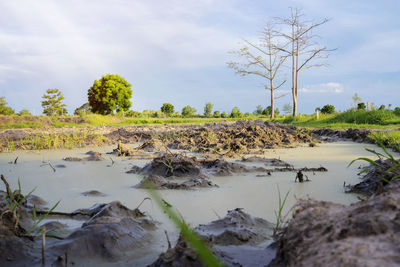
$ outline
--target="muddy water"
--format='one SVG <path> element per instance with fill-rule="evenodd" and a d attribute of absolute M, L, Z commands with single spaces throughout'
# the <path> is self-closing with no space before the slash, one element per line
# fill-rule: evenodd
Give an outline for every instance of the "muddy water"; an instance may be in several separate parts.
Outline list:
<path fill-rule="evenodd" d="M 289 191 L 289 196 L 283 213 L 287 213 L 297 198 L 311 197 L 315 199 L 347 204 L 357 201 L 356 195 L 343 193 L 343 183 L 358 183 L 358 167 L 363 163 L 357 163 L 347 169 L 348 162 L 360 156 L 371 156 L 363 147 L 377 148 L 371 145 L 348 142 L 322 144 L 318 147 L 302 147 L 290 149 L 278 149 L 270 151 L 263 156 L 278 158 L 292 164 L 297 168 L 304 167 L 326 167 L 329 172 L 321 173 L 306 173 L 313 182 L 301 183 L 294 183 L 295 173 L 274 173 L 268 177 L 256 177 L 262 173 L 243 174 L 226 177 L 216 177 L 211 179 L 220 187 L 186 191 L 180 190 L 168 190 L 160 191 L 163 197 L 171 204 L 178 209 L 187 222 L 194 226 L 203 223 L 207 223 L 225 215 L 228 210 L 240 207 L 253 216 L 261 217 L 273 222 L 275 218 L 274 211 L 278 204 L 278 185 L 282 195 Z M 106 161 L 94 162 L 66 162 L 61 159 L 65 157 L 86 157 L 87 148 L 83 149 L 50 151 L 22 151 L 0 155 L 0 171 L 9 181 L 12 188 L 17 188 L 17 179 L 21 181 L 23 193 L 26 193 L 36 186 L 35 194 L 48 201 L 50 206 L 61 199 L 61 203 L 55 210 L 69 212 L 79 208 L 89 207 L 96 203 L 118 200 L 131 209 L 135 208 L 148 195 L 146 190 L 131 188 L 142 179 L 139 175 L 125 173 L 133 164 L 142 166 L 149 161 L 133 161 L 126 158 L 119 158 L 112 155 L 104 155 Z M 160 228 L 167 230 L 171 239 L 176 240 L 178 233 L 159 209 L 148 200 L 140 208 L 160 223 Z M 166 249 L 167 243 L 163 231 L 159 231 L 159 241 L 136 261 L 138 265 L 145 265 L 155 260 L 158 254 Z M 84 196 L 80 193 L 91 190 L 97 190 L 107 195 L 103 197 L 94 197 Z M 113 147 L 101 147 L 92 150 L 104 153 L 111 151 Z M 50 162 L 52 166 L 65 165 L 64 169 L 57 167 L 55 172 L 42 162 Z M 64 221 L 71 226 L 77 226 L 81 222 Z M 17 164 L 10 164 L 14 159 L 18 156 Z M 263 166 L 261 163 L 248 165 Z M 115 161 L 113 165 L 110 156 Z"/>

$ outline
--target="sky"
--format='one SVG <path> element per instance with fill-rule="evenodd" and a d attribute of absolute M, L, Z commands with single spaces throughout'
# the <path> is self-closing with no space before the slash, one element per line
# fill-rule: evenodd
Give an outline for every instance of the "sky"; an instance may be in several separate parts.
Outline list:
<path fill-rule="evenodd" d="M 261 0 L 96 0 L 0 0 L 0 93 L 16 112 L 26 108 L 37 115 L 42 113 L 41 100 L 47 88 L 59 88 L 64 95 L 67 108 L 70 113 L 87 101 L 87 92 L 95 80 L 108 73 L 119 74 L 132 84 L 132 109 L 137 111 L 148 110 L 159 110 L 164 102 L 172 103 L 179 112 L 186 105 L 194 106 L 201 114 L 206 102 L 212 102 L 215 110 L 230 112 L 235 105 L 243 112 L 253 112 L 257 105 L 269 106 L 269 92 L 264 89 L 265 80 L 251 76 L 241 77 L 227 67 L 227 62 L 241 60 L 230 52 L 239 50 L 243 39 L 257 41 L 268 21 L 277 17 L 287 17 L 290 13 L 290 7 L 301 9 L 305 20 L 316 22 L 328 17 L 330 21 L 314 30 L 319 44 L 334 49 L 323 62 L 328 66 L 301 71 L 299 79 L 299 112 L 307 114 L 326 104 L 333 104 L 337 110 L 345 110 L 351 107 L 353 94 L 357 93 L 363 101 L 400 107 L 399 87 L 400 81 L 400 20 L 398 16 L 400 1 L 349 0 L 283 0 L 279 1 Z M 291 93 L 289 68 L 285 66 L 280 77 L 289 80 L 276 94 Z M 284 104 L 291 103 L 291 95 L 287 95 L 276 100 L 276 104 L 281 110 Z"/>

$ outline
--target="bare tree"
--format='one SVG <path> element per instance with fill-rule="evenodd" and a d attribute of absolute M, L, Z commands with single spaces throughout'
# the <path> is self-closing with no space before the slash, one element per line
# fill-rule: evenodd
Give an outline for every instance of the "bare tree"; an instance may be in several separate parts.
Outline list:
<path fill-rule="evenodd" d="M 266 90 L 270 90 L 271 113 L 269 117 L 274 118 L 275 114 L 275 107 L 274 103 L 275 97 L 275 91 L 283 85 L 286 81 L 286 79 L 275 84 L 275 80 L 278 76 L 278 72 L 287 57 L 280 55 L 280 51 L 275 47 L 280 47 L 276 41 L 274 26 L 272 23 L 268 23 L 263 32 L 263 34 L 258 45 L 247 40 L 243 40 L 245 46 L 238 51 L 233 53 L 245 59 L 246 63 L 241 64 L 237 62 L 229 62 L 228 66 L 236 71 L 236 73 L 243 76 L 252 75 L 256 75 L 269 80 L 264 86 Z"/>
<path fill-rule="evenodd" d="M 312 33 L 313 29 L 326 23 L 329 19 L 324 19 L 321 21 L 316 23 L 311 21 L 307 21 L 302 19 L 303 16 L 297 8 L 291 10 L 291 14 L 289 18 L 277 18 L 278 23 L 288 26 L 288 33 L 281 31 L 277 31 L 274 33 L 288 40 L 284 46 L 276 46 L 275 49 L 282 51 L 289 57 L 291 57 L 291 74 L 292 86 L 293 108 L 293 116 L 297 116 L 298 96 L 299 72 L 302 70 L 314 67 L 319 67 L 327 64 L 311 64 L 312 61 L 318 58 L 326 58 L 328 55 L 327 51 L 331 51 L 324 46 L 320 46 L 315 41 L 317 36 Z"/>

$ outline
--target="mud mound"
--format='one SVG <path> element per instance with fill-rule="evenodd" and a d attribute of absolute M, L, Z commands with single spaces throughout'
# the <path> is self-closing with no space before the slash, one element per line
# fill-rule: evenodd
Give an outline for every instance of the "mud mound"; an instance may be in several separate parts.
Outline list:
<path fill-rule="evenodd" d="M 85 153 L 89 156 L 84 158 L 72 157 L 66 157 L 62 160 L 74 162 L 85 161 L 102 161 L 105 159 L 101 156 L 103 155 L 99 152 L 91 151 Z"/>
<path fill-rule="evenodd" d="M 266 242 L 272 233 L 272 224 L 260 218 L 253 217 L 245 213 L 240 209 L 228 211 L 228 215 L 221 219 L 212 222 L 206 225 L 200 225 L 194 229 L 204 241 L 208 243 L 212 250 L 221 260 L 226 266 L 260 266 L 262 263 L 267 264 L 274 255 L 266 251 L 266 245 L 256 246 Z M 196 254 L 188 245 L 184 239 L 180 237 L 175 247 L 167 250 L 166 252 L 161 254 L 159 258 L 151 266 L 203 266 Z"/>
<path fill-rule="evenodd" d="M 246 120 L 242 120 L 232 124 L 224 125 L 224 124 L 212 127 L 208 124 L 201 128 L 188 131 L 184 131 L 173 134 L 170 138 L 166 140 L 166 144 L 171 148 L 182 149 L 204 153 L 213 153 L 229 157 L 236 156 L 239 154 L 259 151 L 263 149 L 267 149 L 285 146 L 290 146 L 301 143 L 307 143 L 312 142 L 313 138 L 305 131 L 292 126 L 284 125 L 277 123 L 263 122 L 260 120 L 254 121 Z"/>
<path fill-rule="evenodd" d="M 363 142 L 368 140 L 368 135 L 373 132 L 372 131 L 368 129 L 355 129 L 351 128 L 346 130 L 336 130 L 323 128 L 321 129 L 315 129 L 311 130 L 311 134 L 321 137 L 327 141 L 349 140 L 351 140 L 357 142 Z"/>
<path fill-rule="evenodd" d="M 195 188 L 214 187 L 218 187 L 218 186 L 207 179 L 202 177 L 193 178 L 188 180 L 184 182 L 175 182 L 158 175 L 150 175 L 141 180 L 143 181 L 141 181 L 138 185 L 134 186 L 134 188 L 143 188 L 166 189 L 188 189 Z"/>
<path fill-rule="evenodd" d="M 203 172 L 202 167 L 198 160 L 194 156 L 193 158 L 177 155 L 165 154 L 160 157 L 154 158 L 152 162 L 143 167 L 140 172 L 145 174 L 152 175 L 157 175 L 165 177 L 172 177 L 170 176 L 179 177 L 205 177 L 205 173 Z"/>
<path fill-rule="evenodd" d="M 98 197 L 102 197 L 107 196 L 107 195 L 99 191 L 95 190 L 91 190 L 83 192 L 82 191 L 81 195 L 86 196 Z"/>
<path fill-rule="evenodd" d="M 400 262 L 399 252 L 400 228 L 398 221 L 400 217 L 400 186 L 389 192 L 385 192 L 367 200 L 348 206 L 313 200 L 303 200 L 297 203 L 293 217 L 285 229 L 278 243 L 278 251 L 273 266 L 394 266 L 398 266 Z"/>
<path fill-rule="evenodd" d="M 355 185 L 346 185 L 346 193 L 360 193 L 368 195 L 372 195 L 384 191 L 384 187 L 389 184 L 387 183 L 396 177 L 400 177 L 400 168 L 396 168 L 392 160 L 388 159 L 385 160 L 379 159 L 374 162 L 379 165 L 371 164 L 363 169 L 367 172 L 361 177 L 362 181 Z"/>
<path fill-rule="evenodd" d="M 89 210 L 93 212 L 97 211 L 90 219 L 83 224 L 81 228 L 75 231 L 63 240 L 48 249 L 55 259 L 63 257 L 66 252 L 69 259 L 74 260 L 95 258 L 111 262 L 122 260 L 126 260 L 133 256 L 134 250 L 141 249 L 150 244 L 152 237 L 151 231 L 156 229 L 156 224 L 152 221 L 145 218 L 139 218 L 136 211 L 128 209 L 119 202 L 115 201 L 108 204 L 98 205 Z"/>
<path fill-rule="evenodd" d="M 176 154 L 165 154 L 159 157 L 154 158 L 152 162 L 143 167 L 139 172 L 148 175 L 156 175 L 166 177 L 200 177 L 205 178 L 209 175 L 224 176 L 232 175 L 233 173 L 256 172 L 263 172 L 267 169 L 258 167 L 248 167 L 243 164 L 231 162 L 219 159 L 211 160 L 213 159 L 208 159 L 200 160 L 195 157 L 188 157 Z"/>
<path fill-rule="evenodd" d="M 246 157 L 248 158 L 243 157 L 241 160 L 241 162 L 259 163 L 263 163 L 267 166 L 286 167 L 291 167 L 292 165 L 286 162 L 279 159 L 273 158 L 266 158 L 254 156 L 250 157 Z"/>

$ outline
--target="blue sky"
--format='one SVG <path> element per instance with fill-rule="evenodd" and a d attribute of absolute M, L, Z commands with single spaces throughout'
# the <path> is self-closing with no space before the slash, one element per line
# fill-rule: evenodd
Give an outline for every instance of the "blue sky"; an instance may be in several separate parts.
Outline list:
<path fill-rule="evenodd" d="M 299 113 L 312 113 L 315 107 L 330 103 L 342 110 L 349 108 L 352 103 L 351 96 L 357 93 L 365 101 L 395 106 L 400 106 L 399 88 L 400 80 L 400 20 L 398 16 L 400 1 L 394 0 L 368 1 L 323 1 L 309 0 L 305 1 L 197 0 L 144 1 L 124 0 L 71 0 L 67 1 L 37 0 L 1 0 L 0 5 L 1 14 L 0 21 L 0 96 L 5 96 L 10 106 L 17 111 L 26 108 L 37 115 L 43 112 L 39 101 L 47 88 L 61 88 L 69 112 L 87 101 L 87 91 L 95 80 L 108 73 L 116 73 L 126 78 L 133 86 L 132 109 L 141 111 L 145 109 L 159 109 L 163 102 L 171 102 L 179 112 L 184 105 L 192 105 L 201 113 L 205 103 L 211 100 L 215 109 L 229 111 L 236 105 L 244 112 L 252 112 L 257 105 L 267 106 L 269 97 L 263 86 L 264 81 L 255 77 L 240 77 L 227 67 L 226 62 L 237 59 L 228 51 L 238 50 L 241 38 L 256 40 L 268 20 L 289 15 L 289 7 L 299 7 L 309 20 L 328 18 L 332 19 L 316 31 L 320 37 L 319 42 L 331 48 L 337 48 L 326 61 L 327 67 L 306 70 L 300 75 Z M 277 100 L 278 108 L 291 101 L 290 95 Z M 283 92 L 290 90 L 290 82 L 283 88 Z"/>

